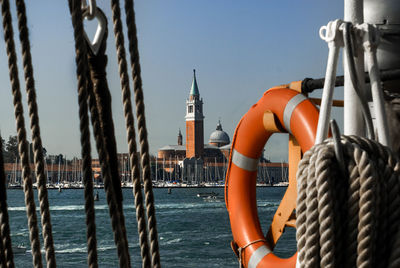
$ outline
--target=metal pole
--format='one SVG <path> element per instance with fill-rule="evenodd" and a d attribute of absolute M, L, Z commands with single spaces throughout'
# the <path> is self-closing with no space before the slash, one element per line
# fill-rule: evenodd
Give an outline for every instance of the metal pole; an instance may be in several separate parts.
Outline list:
<path fill-rule="evenodd" d="M 379 142 L 386 146 L 391 147 L 391 141 L 389 137 L 389 130 L 386 113 L 383 93 L 382 91 L 377 59 L 376 52 L 377 46 L 379 42 L 379 35 L 376 28 L 369 24 L 365 24 L 364 40 L 363 43 L 365 49 L 366 61 L 371 82 L 371 91 L 372 95 L 375 114 L 376 122 L 376 127 L 378 134 L 378 138 Z"/>
<path fill-rule="evenodd" d="M 336 76 L 336 72 L 340 47 L 333 41 L 328 43 L 329 47 L 329 51 L 327 67 L 326 72 L 325 81 L 321 103 L 316 137 L 315 144 L 319 144 L 323 142 L 323 140 L 327 137 L 329 128 L 329 122 L 331 111 L 333 95 L 335 80 Z"/>
<path fill-rule="evenodd" d="M 346 58 L 345 56 L 343 60 L 344 64 L 344 135 L 354 135 L 365 136 L 365 126 L 360 102 L 354 89 L 351 81 Z M 344 5 L 344 20 L 350 22 L 354 25 L 363 23 L 363 0 L 345 0 Z M 356 51 L 357 56 L 355 59 L 356 70 L 359 77 L 364 77 L 364 55 L 362 47 L 358 47 Z M 364 95 L 365 83 L 363 78 L 358 82 L 361 88 L 360 92 Z"/>

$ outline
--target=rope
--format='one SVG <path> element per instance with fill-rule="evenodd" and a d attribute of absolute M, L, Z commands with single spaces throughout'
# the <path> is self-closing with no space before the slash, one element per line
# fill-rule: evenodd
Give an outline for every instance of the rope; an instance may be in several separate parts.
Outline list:
<path fill-rule="evenodd" d="M 74 30 L 74 34 L 76 55 L 77 74 L 78 86 L 78 95 L 79 109 L 81 153 L 82 157 L 83 179 L 84 187 L 85 207 L 87 231 L 86 232 L 88 249 L 88 266 L 92 268 L 96 268 L 98 267 L 96 231 L 93 189 L 92 174 L 90 136 L 88 112 L 87 99 L 87 82 L 86 75 L 88 70 L 86 52 L 86 46 L 84 42 L 83 33 L 82 17 L 80 5 L 81 4 L 79 0 L 69 0 L 69 6 L 72 18 L 72 22 Z"/>
<path fill-rule="evenodd" d="M 27 25 L 27 21 L 25 4 L 23 0 L 16 0 L 17 13 L 18 19 L 19 35 L 21 43 L 23 66 L 25 78 L 29 114 L 31 123 L 31 129 L 36 176 L 38 185 L 38 197 L 40 206 L 42 229 L 46 254 L 47 267 L 56 267 L 56 260 L 55 256 L 50 213 L 49 208 L 48 195 L 46 186 L 47 180 L 44 170 L 44 161 L 42 143 L 39 124 L 38 110 L 36 100 L 35 86 L 33 74 L 33 68 L 30 50 L 29 31 Z"/>
<path fill-rule="evenodd" d="M 18 76 L 18 70 L 16 60 L 15 46 L 13 38 L 13 32 L 11 14 L 8 0 L 1 1 L 2 7 L 3 24 L 4 36 L 8 58 L 9 73 L 11 84 L 16 122 L 17 127 L 18 147 L 19 155 L 21 159 L 22 167 L 22 173 L 26 208 L 32 253 L 34 267 L 42 267 L 42 262 L 41 258 L 39 234 L 36 215 L 36 211 L 32 186 L 32 181 L 29 163 L 28 144 L 26 138 L 26 134 L 20 88 Z"/>
<path fill-rule="evenodd" d="M 306 207 L 307 205 L 306 214 L 307 215 L 306 222 L 307 227 L 306 230 L 306 238 L 307 236 L 305 247 L 307 249 L 305 253 L 306 265 L 308 267 L 312 267 L 316 265 L 319 261 L 319 255 L 317 243 L 319 239 L 318 224 L 318 204 L 317 200 L 316 179 L 316 175 L 314 169 L 309 173 L 311 174 L 307 179 L 308 182 L 306 191 L 307 195 L 306 200 Z M 311 156 L 310 162 L 316 161 L 317 155 L 315 154 Z"/>
<path fill-rule="evenodd" d="M 91 83 L 88 83 L 89 99 L 89 103 L 91 114 L 92 123 L 96 146 L 98 152 L 101 169 L 102 174 L 104 179 L 104 188 L 106 193 L 106 197 L 107 203 L 109 207 L 109 212 L 111 220 L 112 228 L 114 235 L 114 240 L 117 247 L 117 251 L 120 264 L 120 267 L 129 267 L 130 265 L 129 255 L 127 241 L 122 229 L 122 225 L 120 211 L 116 198 L 112 182 L 111 173 L 110 167 L 107 161 L 108 155 L 105 147 L 103 133 L 102 135 L 101 125 L 94 95 Z"/>
<path fill-rule="evenodd" d="M 10 235 L 9 218 L 7 208 L 6 184 L 6 178 L 4 170 L 4 165 L 2 147 L 2 140 L 0 135 L 0 234 L 1 240 L 0 242 L 2 258 L 2 266 L 7 267 L 14 268 L 14 261 Z"/>
<path fill-rule="evenodd" d="M 3 242 L 1 240 L 0 243 L 0 268 L 5 268 L 6 266 L 5 254 Z"/>
<path fill-rule="evenodd" d="M 106 48 L 106 38 L 103 38 L 98 54 L 94 56 L 91 52 L 88 54 L 90 71 L 92 80 L 88 80 L 89 104 L 92 117 L 92 123 L 102 172 L 104 179 L 104 184 L 114 235 L 114 239 L 117 246 L 120 263 L 121 267 L 130 267 L 130 261 L 128 243 L 126 232 L 122 203 L 122 193 L 118 170 L 116 147 L 111 110 L 111 96 L 107 85 L 106 72 L 107 57 L 104 53 Z M 107 29 L 106 32 L 104 36 L 107 36 Z M 103 12 L 98 9 L 97 12 Z"/>
<path fill-rule="evenodd" d="M 305 153 L 300 163 L 297 175 L 298 187 L 297 212 L 297 233 L 299 260 L 302 267 L 399 267 L 400 261 L 400 234 L 399 230 L 400 218 L 400 181 L 399 170 L 400 164 L 398 158 L 387 148 L 374 141 L 354 136 L 342 136 L 342 142 L 344 158 L 347 164 L 346 177 L 341 173 L 335 156 L 333 143 L 329 141 L 315 146 Z"/>
<path fill-rule="evenodd" d="M 142 262 L 142 267 L 151 267 L 151 262 L 148 241 L 148 235 L 146 225 L 146 216 L 144 210 L 143 200 L 141 186 L 139 164 L 138 158 L 136 154 L 137 148 L 135 137 L 136 137 L 134 125 L 134 119 L 132 109 L 130 88 L 129 81 L 129 77 L 127 69 L 126 54 L 124 44 L 124 39 L 121 20 L 121 15 L 119 1 L 115 0 L 111 0 L 113 19 L 115 40 L 119 67 L 119 71 L 121 86 L 125 120 L 127 132 L 128 150 L 130 161 L 129 161 L 132 174 L 133 188 L 135 202 L 137 225 L 139 237 L 139 241 L 141 250 Z"/>
<path fill-rule="evenodd" d="M 147 138 L 147 133 L 145 117 L 145 110 L 143 96 L 140 61 L 139 56 L 136 23 L 133 2 L 132 0 L 125 0 L 126 23 L 128 30 L 130 60 L 134 84 L 134 88 L 136 107 L 136 117 L 137 115 L 141 159 L 142 170 L 144 185 L 144 189 L 148 222 L 148 227 L 150 238 L 150 249 L 152 257 L 152 263 L 154 267 L 161 267 L 158 240 L 154 202 L 154 197 L 152 189 L 152 183 L 150 174 L 151 170 L 150 167 L 149 148 Z"/>

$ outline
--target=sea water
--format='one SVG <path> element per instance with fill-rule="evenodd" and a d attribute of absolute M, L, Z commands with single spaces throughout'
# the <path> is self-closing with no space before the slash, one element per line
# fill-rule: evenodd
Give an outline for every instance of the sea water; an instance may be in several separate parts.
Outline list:
<path fill-rule="evenodd" d="M 171 195 L 166 188 L 154 189 L 161 261 L 162 267 L 238 267 L 237 259 L 229 246 L 232 239 L 228 215 L 223 198 L 224 193 L 223 188 L 172 188 Z M 56 258 L 58 267 L 87 267 L 86 231 L 84 207 L 83 190 L 75 189 L 65 189 L 61 192 L 54 190 L 48 190 Z M 14 255 L 16 267 L 32 267 L 32 261 L 24 202 L 23 190 L 8 190 L 8 201 L 12 241 L 13 247 L 23 246 L 27 249 L 25 253 L 18 253 Z M 98 189 L 100 200 L 95 202 L 98 250 L 99 267 L 118 267 L 118 260 L 113 238 L 104 190 Z M 257 200 L 259 217 L 265 233 L 277 208 L 286 188 L 280 187 L 264 187 L 257 189 Z M 132 264 L 133 267 L 141 267 L 141 261 L 133 196 L 131 189 L 124 189 L 124 210 Z M 275 249 L 275 253 L 283 257 L 291 256 L 296 251 L 295 231 L 289 227 Z M 200 198 L 197 194 L 211 192 L 218 194 L 215 198 Z M 43 239 L 41 245 L 44 254 Z M 40 208 L 37 206 L 38 218 Z"/>

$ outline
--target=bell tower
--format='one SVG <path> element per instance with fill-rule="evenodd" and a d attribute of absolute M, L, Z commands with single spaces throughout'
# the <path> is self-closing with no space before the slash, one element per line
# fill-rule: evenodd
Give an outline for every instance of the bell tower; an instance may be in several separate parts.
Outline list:
<path fill-rule="evenodd" d="M 204 117 L 203 112 L 203 102 L 200 96 L 197 83 L 196 78 L 195 70 L 193 70 L 193 79 L 189 97 L 186 102 L 186 117 L 185 115 L 186 123 L 186 157 L 189 158 L 195 157 L 196 158 L 202 158 L 204 149 L 204 136 L 203 121 Z"/>

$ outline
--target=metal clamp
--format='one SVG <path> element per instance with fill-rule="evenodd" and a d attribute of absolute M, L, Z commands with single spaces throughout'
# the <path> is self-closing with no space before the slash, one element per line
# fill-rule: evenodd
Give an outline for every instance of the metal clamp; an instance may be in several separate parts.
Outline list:
<path fill-rule="evenodd" d="M 90 48 L 95 55 L 97 55 L 103 40 L 107 27 L 107 21 L 106 17 L 102 11 L 98 8 L 96 7 L 95 17 L 98 21 L 98 25 L 97 28 L 93 41 L 90 41 L 89 37 L 87 35 L 85 30 L 84 32 L 84 36 L 88 43 L 90 47 Z"/>
<path fill-rule="evenodd" d="M 371 90 L 376 120 L 376 128 L 378 135 L 378 141 L 386 146 L 391 146 L 391 142 L 389 134 L 389 130 L 386 113 L 383 92 L 381 86 L 381 82 L 380 75 L 376 53 L 378 45 L 380 41 L 380 32 L 376 26 L 370 24 L 364 23 L 356 26 L 356 27 L 362 40 L 363 45 L 366 57 L 365 57 L 367 65 L 370 78 Z"/>
<path fill-rule="evenodd" d="M 341 34 L 339 34 L 340 29 L 343 22 L 343 21 L 338 19 L 334 21 L 330 21 L 326 26 L 322 26 L 319 31 L 320 38 L 325 41 L 329 43 L 333 42 L 335 44 L 338 46 L 343 46 L 343 40 Z"/>
<path fill-rule="evenodd" d="M 333 96 L 333 92 L 335 85 L 336 74 L 338 62 L 338 59 L 340 48 L 343 44 L 343 38 L 341 34 L 339 34 L 340 30 L 340 26 L 342 25 L 343 21 L 339 20 L 329 22 L 326 26 L 321 27 L 319 32 L 321 39 L 325 40 L 328 44 L 329 50 L 327 66 L 324 87 L 322 95 L 319 118 L 318 123 L 315 144 L 319 144 L 327 137 L 329 126 L 329 120 L 331 112 L 332 102 Z"/>

